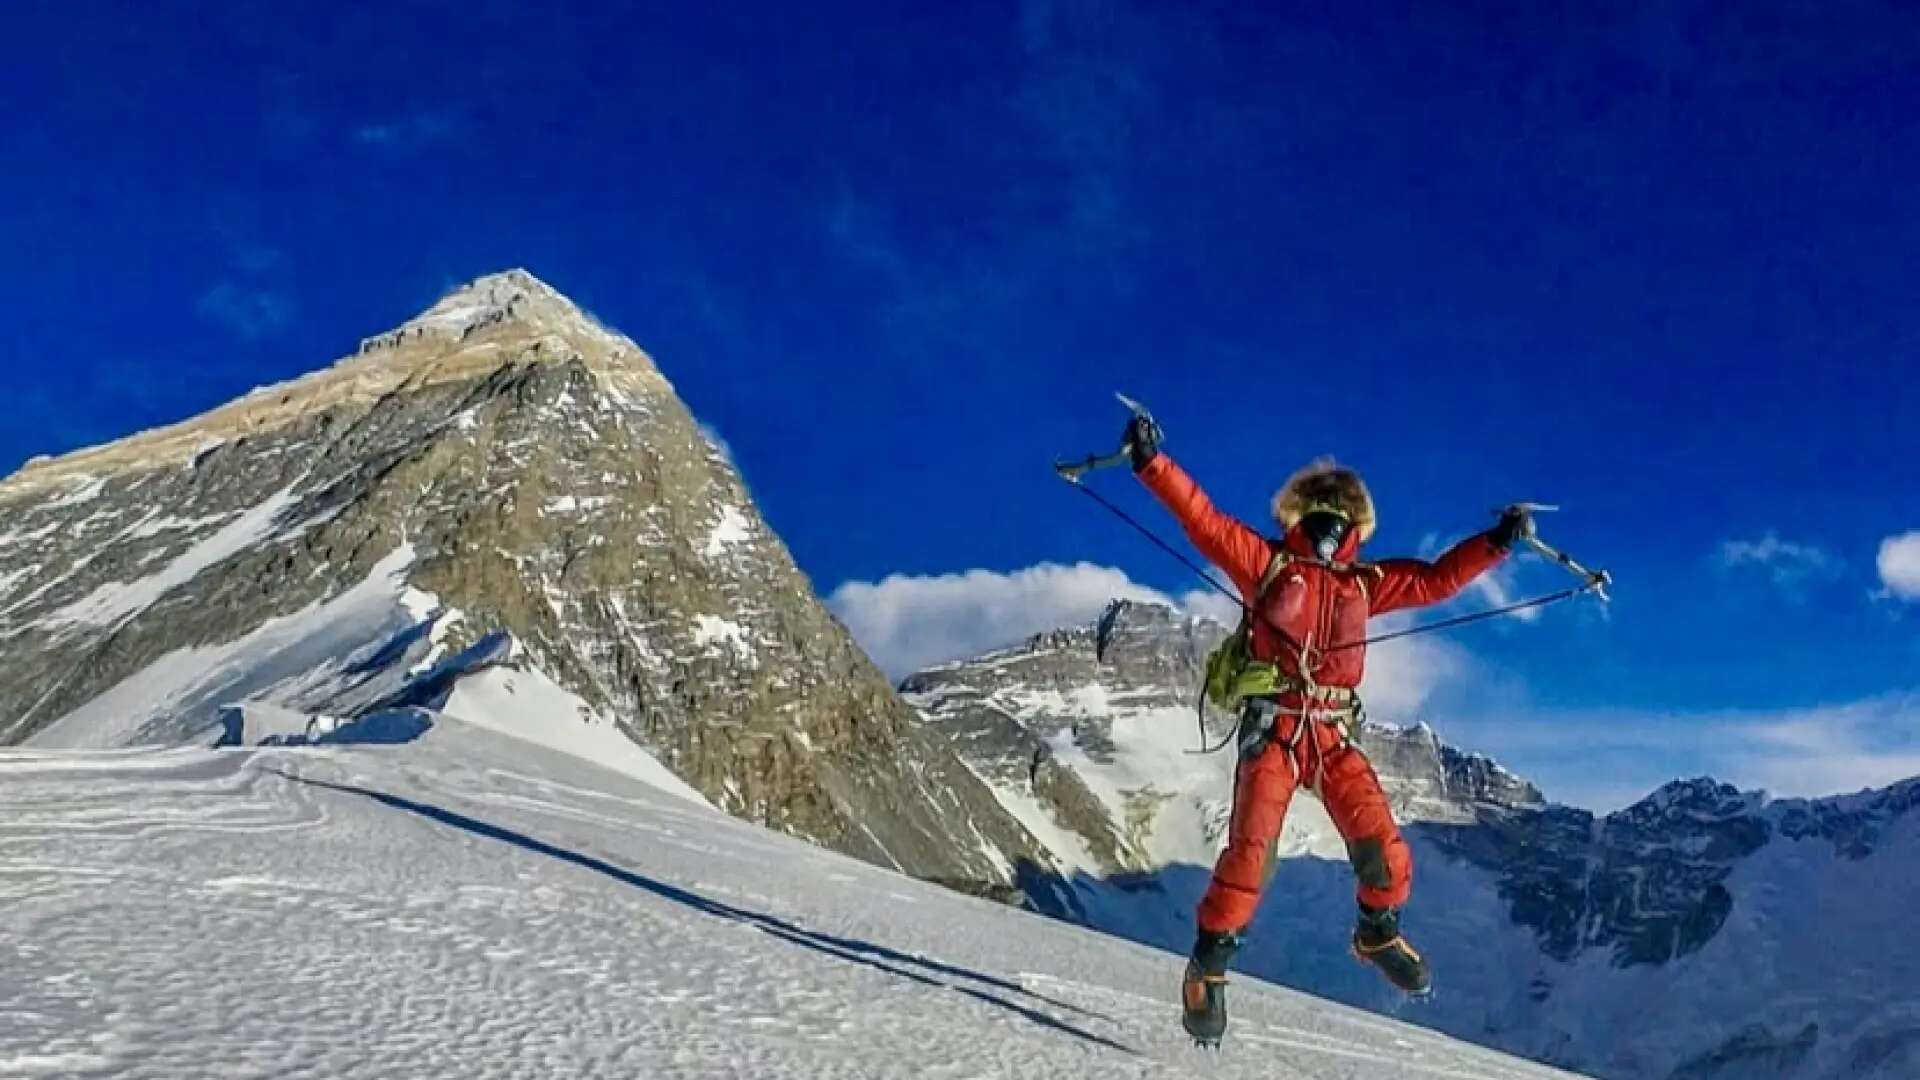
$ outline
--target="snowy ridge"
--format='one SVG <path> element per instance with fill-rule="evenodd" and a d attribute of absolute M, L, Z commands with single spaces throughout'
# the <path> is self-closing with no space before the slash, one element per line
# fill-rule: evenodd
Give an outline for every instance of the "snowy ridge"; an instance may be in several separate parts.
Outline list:
<path fill-rule="evenodd" d="M 1180 959 L 902 877 L 727 818 L 619 774 L 447 718 L 407 743 L 88 753 L 0 749 L 0 945 L 10 960 L 0 968 L 0 1074 L 25 1080 L 108 1075 L 135 1080 L 263 1073 L 366 1079 L 438 1076 L 851 1078 L 1105 1076 L 1375 1080 L 1529 1080 L 1562 1074 L 1248 979 L 1236 984 L 1236 1041 L 1220 1055 L 1195 1052 L 1180 1032 L 1171 994 Z"/>

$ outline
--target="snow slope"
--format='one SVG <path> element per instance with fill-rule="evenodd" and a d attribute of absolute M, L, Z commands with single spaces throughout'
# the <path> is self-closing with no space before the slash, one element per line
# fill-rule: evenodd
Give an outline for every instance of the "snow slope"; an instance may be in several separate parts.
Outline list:
<path fill-rule="evenodd" d="M 1375 1016 L 1243 979 L 1236 986 L 1236 1028 L 1217 1057 L 1185 1046 L 1171 1002 L 1178 957 L 930 886 L 735 820 L 632 776 L 442 715 L 413 742 L 102 751 L 9 749 L 0 752 L 0 1076 L 659 1077 L 1481 1077 L 1511 1079 L 1563 1075 Z"/>

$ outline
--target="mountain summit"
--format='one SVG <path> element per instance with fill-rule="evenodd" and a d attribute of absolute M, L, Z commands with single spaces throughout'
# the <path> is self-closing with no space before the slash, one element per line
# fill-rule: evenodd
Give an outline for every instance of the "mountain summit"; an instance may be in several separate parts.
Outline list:
<path fill-rule="evenodd" d="M 383 395 L 461 381 L 508 364 L 579 363 L 603 377 L 636 387 L 669 388 L 657 368 L 636 344 L 600 325 L 560 293 L 524 269 L 486 275 L 448 294 L 431 308 L 393 330 L 364 340 L 356 354 L 327 368 L 285 383 L 263 387 L 197 418 L 54 459 L 39 458 L 0 485 L 0 497 L 28 495 L 73 478 L 174 466 L 226 441 L 273 432 L 330 410 L 372 406 Z"/>
<path fill-rule="evenodd" d="M 606 754 L 641 747 L 719 808 L 923 877 L 1004 883 L 1017 860 L 1045 856 L 985 788 L 903 702 L 822 606 L 741 485 L 647 354 L 529 273 L 517 270 L 480 278 L 323 371 L 259 391 L 184 423 L 32 465 L 0 484 L 0 745 L 109 746 L 252 738 L 290 715 L 333 726 L 408 708 L 481 711 L 486 697 L 528 737 L 558 745 L 592 734 Z"/>

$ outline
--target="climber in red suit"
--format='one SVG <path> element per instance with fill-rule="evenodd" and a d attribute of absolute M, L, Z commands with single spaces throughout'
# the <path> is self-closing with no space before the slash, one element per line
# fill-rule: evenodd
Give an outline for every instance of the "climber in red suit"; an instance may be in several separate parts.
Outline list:
<path fill-rule="evenodd" d="M 1228 840 L 1197 913 L 1198 935 L 1183 994 L 1188 1030 L 1203 1041 L 1216 1041 L 1224 1028 L 1224 974 L 1255 911 L 1288 807 L 1297 787 L 1316 793 L 1344 840 L 1356 875 L 1359 912 L 1352 950 L 1407 994 L 1423 994 L 1431 987 L 1429 967 L 1399 932 L 1398 910 L 1410 895 L 1412 860 L 1373 768 L 1349 737 L 1364 667 L 1366 624 L 1371 616 L 1445 601 L 1499 562 L 1532 525 L 1523 509 L 1510 510 L 1493 529 L 1463 541 L 1431 563 L 1411 558 L 1362 563 L 1357 556 L 1377 524 L 1373 501 L 1357 473 L 1323 459 L 1294 474 L 1272 501 L 1280 536 L 1273 540 L 1216 508 L 1194 481 L 1159 448 L 1161 433 L 1150 417 L 1138 415 L 1129 424 L 1126 437 L 1136 475 L 1178 520 L 1193 544 L 1231 578 L 1250 614 L 1249 657 L 1273 666 L 1273 691 L 1245 701 Z"/>

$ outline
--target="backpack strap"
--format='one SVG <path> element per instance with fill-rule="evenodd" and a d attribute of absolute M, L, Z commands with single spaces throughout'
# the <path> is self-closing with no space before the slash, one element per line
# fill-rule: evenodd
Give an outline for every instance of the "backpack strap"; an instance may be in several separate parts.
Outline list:
<path fill-rule="evenodd" d="M 1384 568 L 1376 563 L 1356 563 L 1352 565 L 1353 578 L 1370 606 L 1372 602 L 1370 580 L 1376 583 L 1384 578 L 1385 572 Z"/>
<path fill-rule="evenodd" d="M 1258 581 L 1251 601 L 1242 605 L 1239 627 L 1236 633 L 1245 633 L 1250 632 L 1255 613 L 1264 600 L 1266 594 L 1288 565 L 1295 560 L 1290 554 L 1277 548 L 1272 548 L 1269 563 Z"/>
<path fill-rule="evenodd" d="M 1257 607 L 1264 599 L 1266 593 L 1288 565 L 1293 561 L 1293 557 L 1283 550 L 1274 549 L 1271 560 L 1259 581 L 1254 596 L 1252 606 Z"/>
<path fill-rule="evenodd" d="M 1245 635 L 1250 649 L 1254 619 L 1267 594 L 1286 568 L 1294 561 L 1294 557 L 1284 550 L 1274 548 L 1270 562 L 1258 582 L 1251 602 L 1243 606 L 1239 632 Z"/>

